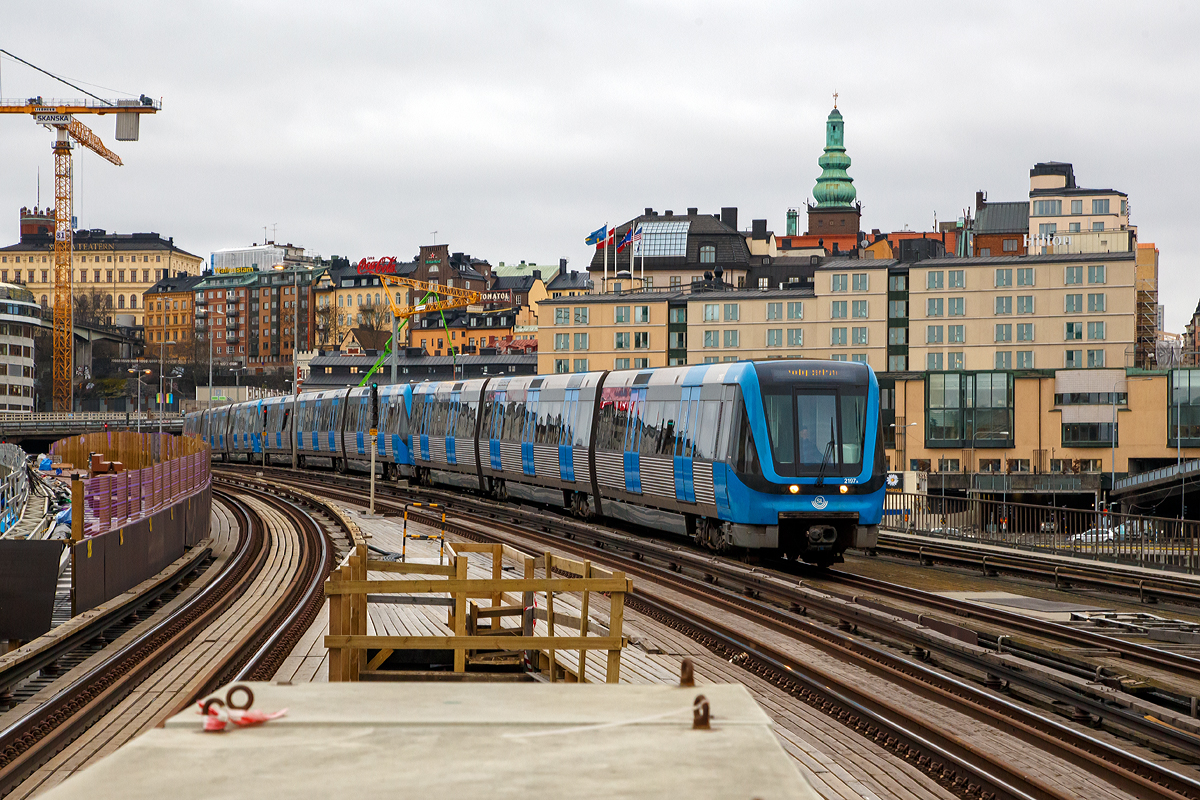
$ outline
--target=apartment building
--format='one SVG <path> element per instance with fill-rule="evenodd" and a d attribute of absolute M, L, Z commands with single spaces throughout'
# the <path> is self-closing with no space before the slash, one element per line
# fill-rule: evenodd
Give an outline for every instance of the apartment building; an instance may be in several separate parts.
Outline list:
<path fill-rule="evenodd" d="M 685 293 L 676 291 L 636 291 L 630 292 L 586 295 L 545 299 L 540 304 L 538 339 L 538 373 L 543 374 L 603 370 L 642 369 L 689 363 L 686 326 L 688 311 Z"/>
<path fill-rule="evenodd" d="M 11 413 L 17 412 L 26 413 L 34 411 L 36 380 L 35 365 L 36 333 L 41 326 L 40 311 L 31 292 L 23 286 L 9 283 L 0 283 L 0 412 Z"/>
<path fill-rule="evenodd" d="M 212 337 L 215 360 L 236 364 L 254 374 L 291 370 L 295 351 L 312 350 L 314 327 L 313 285 L 325 268 L 295 266 L 261 271 L 243 271 L 230 267 L 231 272 L 208 275 L 194 287 L 197 327 L 203 338 Z"/>
<path fill-rule="evenodd" d="M 72 263 L 73 292 L 76 296 L 84 295 L 104 312 L 100 318 L 105 324 L 131 327 L 144 325 L 143 294 L 163 277 L 199 274 L 205 260 L 175 246 L 172 237 L 165 238 L 156 233 L 120 234 L 99 229 L 74 231 Z M 50 309 L 53 296 L 54 224 L 53 209 L 24 208 L 20 209 L 20 242 L 0 248 L 0 282 L 17 282 L 31 291 L 42 308 Z"/>
<path fill-rule="evenodd" d="M 734 286 L 744 286 L 751 262 L 750 250 L 745 236 L 737 230 L 738 209 L 733 207 L 722 208 L 719 214 L 702 214 L 694 206 L 681 215 L 667 209 L 661 215 L 652 208 L 646 208 L 643 214 L 615 227 L 615 241 L 620 242 L 627 232 L 642 229 L 642 239 L 639 245 L 627 245 L 619 253 L 614 245 L 597 248 L 588 267 L 591 282 L 603 292 L 627 292 L 634 288 L 680 290 L 696 281 L 710 280 L 719 274 L 725 283 Z"/>
<path fill-rule="evenodd" d="M 202 276 L 180 276 L 164 278 L 147 290 L 144 296 L 146 355 L 158 358 L 161 349 L 165 355 L 178 356 L 194 348 L 197 339 L 203 340 L 207 349 L 207 340 L 196 324 L 196 287 L 206 279 Z"/>

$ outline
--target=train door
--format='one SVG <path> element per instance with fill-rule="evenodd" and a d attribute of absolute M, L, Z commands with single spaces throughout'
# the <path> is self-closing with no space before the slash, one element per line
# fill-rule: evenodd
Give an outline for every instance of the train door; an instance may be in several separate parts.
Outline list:
<path fill-rule="evenodd" d="M 575 476 L 573 442 L 574 434 L 574 427 L 577 421 L 579 402 L 579 388 L 567 388 L 563 403 L 563 419 L 559 434 L 558 443 L 560 474 L 560 479 L 565 482 L 575 482 Z"/>
<path fill-rule="evenodd" d="M 699 420 L 699 407 L 701 386 L 683 386 L 677 420 L 674 454 L 674 470 L 676 499 L 682 502 L 695 503 L 693 458 L 694 454 L 693 444 Z"/>
<path fill-rule="evenodd" d="M 521 438 L 521 448 L 522 470 L 525 475 L 532 476 L 536 474 L 534 454 L 534 443 L 536 434 L 538 409 L 541 388 L 532 388 L 527 391 L 523 428 Z"/>
<path fill-rule="evenodd" d="M 455 390 L 451 392 L 445 427 L 445 445 L 447 465 L 457 465 L 456 440 L 456 433 L 459 414 L 462 413 L 461 390 Z"/>
<path fill-rule="evenodd" d="M 628 417 L 628 424 L 625 431 L 623 450 L 624 454 L 626 492 L 642 494 L 640 462 L 640 453 L 642 430 L 642 417 L 645 410 L 647 387 L 633 387 L 630 393 Z"/>
<path fill-rule="evenodd" d="M 492 412 L 487 437 L 489 441 L 489 461 L 492 469 L 498 472 L 503 470 L 499 440 L 504 428 L 504 419 L 507 413 L 506 390 L 501 390 L 494 393 L 492 400 Z"/>

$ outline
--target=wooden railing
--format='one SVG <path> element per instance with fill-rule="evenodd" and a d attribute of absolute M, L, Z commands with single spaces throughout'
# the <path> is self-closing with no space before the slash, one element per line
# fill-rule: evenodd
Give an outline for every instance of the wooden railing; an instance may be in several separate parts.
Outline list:
<path fill-rule="evenodd" d="M 363 673 L 377 670 L 395 650 L 453 650 L 454 672 L 465 673 L 468 655 L 480 651 L 523 651 L 546 654 L 534 666 L 546 663 L 551 680 L 558 679 L 557 651 L 578 650 L 578 665 L 563 665 L 564 674 L 572 672 L 576 681 L 585 682 L 587 651 L 607 651 L 605 682 L 615 683 L 619 681 L 621 649 L 627 644 L 622 634 L 625 593 L 632 591 L 632 583 L 623 574 L 547 553 L 537 558 L 503 544 L 446 543 L 447 564 L 421 564 L 374 560 L 356 540 L 356 547 L 324 584 L 329 603 L 329 632 L 324 642 L 329 651 L 329 681 L 357 681 Z M 368 594 L 450 595 L 446 636 L 415 635 L 389 636 L 367 634 Z M 610 619 L 606 635 L 590 635 L 589 604 L 595 592 L 610 594 Z M 554 612 L 555 594 L 574 593 L 581 595 L 579 619 Z M 487 553 L 492 557 L 490 578 L 467 578 L 470 553 Z M 543 596 L 548 636 L 534 636 L 537 596 Z M 503 577 L 504 558 L 520 564 L 521 578 Z M 367 579 L 370 572 L 420 576 L 406 579 Z M 502 627 L 502 618 L 520 615 L 521 627 Z M 559 625 L 577 629 L 577 635 L 556 635 Z M 488 600 L 491 605 L 481 606 L 475 600 Z M 378 651 L 368 662 L 368 650 Z"/>

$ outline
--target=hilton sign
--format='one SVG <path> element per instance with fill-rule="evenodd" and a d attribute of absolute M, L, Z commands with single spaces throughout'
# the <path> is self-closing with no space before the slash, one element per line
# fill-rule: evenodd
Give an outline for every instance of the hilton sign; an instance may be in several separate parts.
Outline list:
<path fill-rule="evenodd" d="M 1024 244 L 1027 251 L 1033 248 L 1055 246 L 1053 247 L 1066 246 L 1070 247 L 1071 239 L 1069 236 L 1065 236 L 1042 234 L 1034 236 L 1024 235 Z"/>

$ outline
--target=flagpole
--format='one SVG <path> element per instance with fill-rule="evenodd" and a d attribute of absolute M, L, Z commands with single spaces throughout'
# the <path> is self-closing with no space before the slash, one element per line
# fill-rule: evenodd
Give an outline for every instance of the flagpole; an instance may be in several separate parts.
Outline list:
<path fill-rule="evenodd" d="M 608 249 L 608 223 L 606 222 L 602 239 L 602 245 L 604 249 L 604 274 L 602 286 L 602 294 L 607 292 L 607 287 Z"/>
<path fill-rule="evenodd" d="M 643 292 L 646 287 L 644 281 L 645 277 L 644 272 L 645 265 L 644 258 L 645 260 L 643 245 L 644 232 L 641 231 L 641 225 L 638 226 L 640 237 L 637 242 L 637 250 L 641 252 L 641 272 L 642 286 Z"/>

